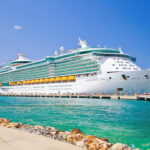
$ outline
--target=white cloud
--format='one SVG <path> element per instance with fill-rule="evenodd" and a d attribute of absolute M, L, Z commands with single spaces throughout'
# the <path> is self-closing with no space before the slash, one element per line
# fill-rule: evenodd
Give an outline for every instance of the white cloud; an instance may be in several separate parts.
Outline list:
<path fill-rule="evenodd" d="M 17 30 L 19 30 L 23 28 L 19 25 L 14 25 L 14 29 Z"/>

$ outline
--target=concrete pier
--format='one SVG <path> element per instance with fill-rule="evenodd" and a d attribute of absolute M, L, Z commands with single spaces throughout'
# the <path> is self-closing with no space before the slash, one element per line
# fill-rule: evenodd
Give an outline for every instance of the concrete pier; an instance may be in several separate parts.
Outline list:
<path fill-rule="evenodd" d="M 0 93 L 0 96 L 11 96 L 26 97 L 51 97 L 55 98 L 53 97 L 64 98 L 90 98 L 105 99 L 122 99 L 137 100 L 141 100 L 150 101 L 150 95 L 120 95 L 116 94 L 112 95 L 108 94 L 103 94 L 97 93 L 93 94 L 85 93 L 87 94 L 79 93 L 65 93 L 61 94 L 57 93 L 48 93 L 50 94 L 42 93 L 19 93 L 21 94 L 13 93 L 6 93 L 4 94 Z"/>

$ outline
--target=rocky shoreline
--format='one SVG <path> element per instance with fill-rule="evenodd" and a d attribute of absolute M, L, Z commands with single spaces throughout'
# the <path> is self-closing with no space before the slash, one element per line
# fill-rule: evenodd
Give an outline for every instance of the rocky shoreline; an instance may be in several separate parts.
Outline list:
<path fill-rule="evenodd" d="M 102 138 L 90 135 L 87 135 L 78 129 L 75 129 L 70 132 L 66 131 L 61 131 L 53 127 L 48 127 L 50 126 L 45 127 L 38 125 L 33 126 L 29 125 L 23 125 L 23 123 L 21 122 L 16 123 L 4 118 L 0 118 L 0 126 L 3 126 L 9 128 L 20 130 L 31 133 L 33 133 L 44 136 L 61 141 L 68 143 L 84 148 L 88 150 L 132 150 L 132 148 L 124 144 L 119 143 L 113 144 L 114 143 L 109 143 L 109 140 L 107 139 Z M 133 149 L 136 150 L 140 150 L 138 149 Z"/>

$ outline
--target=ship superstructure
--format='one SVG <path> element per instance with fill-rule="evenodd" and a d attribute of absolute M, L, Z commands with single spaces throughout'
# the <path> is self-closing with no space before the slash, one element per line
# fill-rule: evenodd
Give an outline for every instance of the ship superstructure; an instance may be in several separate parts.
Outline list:
<path fill-rule="evenodd" d="M 148 70 L 145 71 L 143 70 L 135 64 L 136 59 L 135 58 L 123 53 L 121 49 L 103 48 L 93 48 L 88 46 L 86 42 L 79 39 L 79 42 L 82 48 L 75 49 L 65 53 L 63 47 L 61 47 L 61 54 L 59 55 L 55 52 L 56 56 L 48 56 L 41 60 L 35 61 L 28 60 L 23 54 L 19 54 L 18 60 L 12 62 L 7 66 L 0 69 L 0 93 L 15 93 L 20 94 L 35 93 L 47 93 L 45 94 L 54 93 L 108 93 L 125 92 L 123 93 L 132 92 L 140 92 L 138 93 L 150 92 L 150 71 Z"/>

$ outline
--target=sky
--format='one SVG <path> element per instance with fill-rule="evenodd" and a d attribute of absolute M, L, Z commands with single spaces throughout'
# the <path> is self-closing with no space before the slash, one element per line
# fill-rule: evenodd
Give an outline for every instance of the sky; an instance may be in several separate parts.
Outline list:
<path fill-rule="evenodd" d="M 150 7 L 150 0 L 0 0 L 0 65 L 4 63 L 7 64 L 11 60 L 16 60 L 18 53 L 24 53 L 29 59 L 34 60 L 42 59 L 47 56 L 54 55 L 54 51 L 59 50 L 62 45 L 66 49 L 70 49 L 79 47 L 78 42 L 78 37 L 87 41 L 90 47 L 99 45 L 102 47 L 106 46 L 112 48 L 122 47 L 122 50 L 126 53 L 137 58 L 137 64 L 143 69 L 150 68 Z"/>

